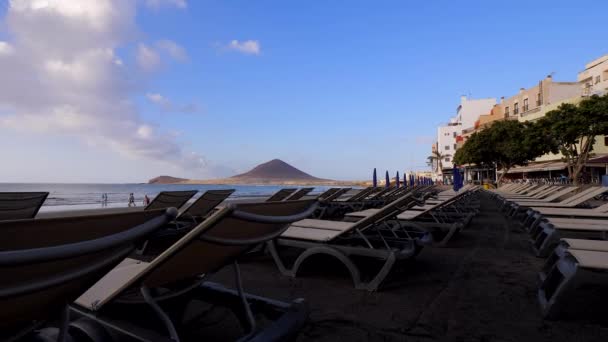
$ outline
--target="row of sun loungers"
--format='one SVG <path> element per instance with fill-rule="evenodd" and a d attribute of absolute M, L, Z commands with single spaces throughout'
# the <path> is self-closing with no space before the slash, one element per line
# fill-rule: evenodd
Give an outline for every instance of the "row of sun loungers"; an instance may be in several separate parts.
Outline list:
<path fill-rule="evenodd" d="M 224 203 L 234 190 L 207 191 L 187 206 L 197 191 L 161 193 L 143 210 L 106 214 L 42 218 L 34 218 L 46 195 L 38 194 L 37 208 L 25 210 L 24 203 L 32 199 L 33 195 L 23 195 L 20 210 L 6 210 L 14 213 L 28 212 L 28 218 L 3 216 L 0 220 L 0 275 L 0 340 L 30 338 L 65 341 L 75 337 L 87 340 L 132 340 L 177 341 L 188 336 L 190 329 L 208 309 L 199 303 L 223 306 L 231 310 L 241 326 L 241 331 L 226 331 L 236 339 L 263 341 L 280 341 L 293 338 L 305 321 L 309 311 L 303 299 L 284 302 L 244 293 L 238 260 L 260 245 L 265 245 L 282 274 L 295 277 L 300 266 L 312 255 L 330 255 L 343 262 L 350 272 L 355 288 L 370 291 L 378 290 L 395 266 L 404 260 L 414 257 L 437 236 L 432 224 L 416 226 L 405 224 L 416 218 L 437 224 L 459 220 L 462 226 L 476 211 L 476 188 L 457 193 L 437 193 L 431 186 L 406 189 L 393 189 L 385 191 L 365 189 L 352 196 L 370 211 L 360 216 L 355 212 L 338 220 L 325 220 L 312 218 L 318 207 L 336 202 L 348 202 L 344 194 L 348 190 L 332 189 L 312 199 L 303 199 L 312 189 L 281 191 L 264 202 L 229 204 Z M 235 291 L 207 281 L 207 276 L 225 267 L 233 267 L 235 279 Z M 378 269 L 360 268 L 358 262 L 363 259 L 378 262 Z M 432 195 L 436 201 L 430 207 L 425 203 Z M 457 232 L 445 232 L 451 237 Z M 405 214 L 411 218 L 398 217 Z"/>
<path fill-rule="evenodd" d="M 495 192 L 494 197 L 501 203 L 507 214 L 529 234 L 532 248 L 536 256 L 546 258 L 544 265 L 539 273 L 539 284 L 538 297 L 543 315 L 548 318 L 556 318 L 582 308 L 585 304 L 576 302 L 594 286 L 604 290 L 608 289 L 608 204 L 598 205 L 594 208 L 589 208 L 589 202 L 595 197 L 607 192 L 608 188 L 595 186 L 584 189 L 568 186 L 544 186 L 544 190 L 539 190 L 540 186 L 520 186 L 512 185 Z M 541 202 L 542 198 L 549 199 Z"/>

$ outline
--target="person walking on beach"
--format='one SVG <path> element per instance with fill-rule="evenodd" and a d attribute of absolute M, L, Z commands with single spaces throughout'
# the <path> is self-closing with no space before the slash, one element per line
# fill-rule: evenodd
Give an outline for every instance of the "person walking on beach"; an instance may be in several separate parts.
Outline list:
<path fill-rule="evenodd" d="M 102 207 L 103 207 L 107 206 L 108 200 L 108 198 L 107 193 L 103 193 L 102 196 Z"/>
<path fill-rule="evenodd" d="M 134 195 L 135 194 L 131 193 L 130 192 L 128 205 L 129 207 L 134 206 L 134 207 L 136 206 L 135 201 Z"/>
<path fill-rule="evenodd" d="M 147 197 L 147 193 L 144 197 L 143 201 L 143 205 L 146 206 L 148 206 L 150 202 L 150 200 L 148 196 Z"/>

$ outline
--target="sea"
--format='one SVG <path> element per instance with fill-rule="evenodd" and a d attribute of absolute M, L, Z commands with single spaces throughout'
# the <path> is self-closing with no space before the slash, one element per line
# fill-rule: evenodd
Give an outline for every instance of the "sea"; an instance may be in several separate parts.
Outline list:
<path fill-rule="evenodd" d="M 133 192 L 137 206 L 143 205 L 143 200 L 146 195 L 152 200 L 160 191 L 199 190 L 198 196 L 207 190 L 220 189 L 236 189 L 230 198 L 264 197 L 268 196 L 281 189 L 292 186 L 276 185 L 221 185 L 167 184 L 70 184 L 48 183 L 0 183 L 0 192 L 24 192 L 41 191 L 50 192 L 40 212 L 64 210 L 102 208 L 102 195 L 107 194 L 108 200 L 107 207 L 127 207 L 129 194 Z M 311 194 L 320 193 L 326 190 L 331 186 L 309 186 L 315 188 Z M 298 188 L 307 186 L 293 186 Z"/>

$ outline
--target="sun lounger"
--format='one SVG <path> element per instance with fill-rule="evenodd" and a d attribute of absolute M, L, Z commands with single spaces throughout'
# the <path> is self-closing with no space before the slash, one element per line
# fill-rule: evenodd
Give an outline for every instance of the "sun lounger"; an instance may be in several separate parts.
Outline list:
<path fill-rule="evenodd" d="M 608 191 L 608 187 L 591 187 L 578 194 L 569 197 L 558 203 L 531 201 L 527 202 L 519 201 L 510 202 L 508 213 L 509 216 L 525 220 L 527 217 L 529 211 L 531 207 L 538 208 L 548 207 L 555 208 L 573 208 L 581 205 L 597 196 L 602 194 Z"/>
<path fill-rule="evenodd" d="M 458 194 L 453 195 L 446 200 L 433 204 L 426 204 L 428 201 L 423 205 L 414 206 L 396 216 L 400 229 L 406 230 L 410 228 L 427 231 L 433 236 L 433 244 L 438 247 L 444 247 L 451 239 L 451 238 L 469 224 L 476 212 L 475 210 L 456 211 L 455 213 L 446 212 L 446 209 L 459 204 L 459 200 L 471 194 L 465 191 Z M 367 209 L 367 210 L 356 212 L 346 214 L 345 218 L 352 219 L 367 217 L 376 213 L 380 209 Z M 431 219 L 425 221 L 421 219 L 424 217 L 430 217 Z"/>
<path fill-rule="evenodd" d="M 297 190 L 296 188 L 285 188 L 278 191 L 266 200 L 266 202 L 284 201 L 282 200 L 284 200 Z"/>
<path fill-rule="evenodd" d="M 188 333 L 188 316 L 198 317 L 209 309 L 204 305 L 197 307 L 197 303 L 206 303 L 230 308 L 241 323 L 243 331 L 225 330 L 226 339 L 241 339 L 261 341 L 280 341 L 292 338 L 305 321 L 307 310 L 301 299 L 291 303 L 280 302 L 244 293 L 237 261 L 239 257 L 257 245 L 280 235 L 287 227 L 289 223 L 307 217 L 314 209 L 313 201 L 289 201 L 283 202 L 248 203 L 228 205 L 218 211 L 190 231 L 168 249 L 148 262 L 127 259 L 114 269 L 77 299 L 71 307 L 72 327 L 83 332 L 95 333 L 95 329 L 139 340 L 176 340 Z M 205 282 L 205 277 L 229 265 L 234 266 L 236 291 L 227 289 L 219 285 Z M 263 313 L 265 320 L 261 320 L 254 313 Z M 240 336 L 233 336 L 237 332 Z"/>
<path fill-rule="evenodd" d="M 524 216 L 522 216 L 521 223 L 524 228 L 529 231 L 539 224 L 541 220 L 547 217 L 590 218 L 608 218 L 608 203 L 607 203 L 591 209 L 579 208 L 550 208 L 532 207 L 527 210 Z"/>
<path fill-rule="evenodd" d="M 608 241 L 602 240 L 574 239 L 567 238 L 565 239 L 561 239 L 559 243 L 551 254 L 546 260 L 539 274 L 541 282 L 545 280 L 547 275 L 560 258 L 564 257 L 567 251 L 571 249 L 574 250 L 583 250 L 604 252 L 608 252 Z"/>
<path fill-rule="evenodd" d="M 145 210 L 164 209 L 172 207 L 179 209 L 191 199 L 198 191 L 194 190 L 190 191 L 164 191 L 159 193 L 145 208 Z"/>
<path fill-rule="evenodd" d="M 583 237 L 608 239 L 608 220 L 578 219 L 555 219 L 550 221 L 546 220 L 543 221 L 530 231 L 531 239 L 535 253 L 538 257 L 546 257 L 552 252 L 559 242 L 562 237 Z"/>
<path fill-rule="evenodd" d="M 604 296 L 608 285 L 608 253 L 603 251 L 568 249 L 564 253 L 551 267 L 546 274 L 538 290 L 538 297 L 544 318 L 554 319 L 563 314 L 570 313 L 571 310 L 586 311 L 587 307 L 581 300 L 587 295 L 589 300 L 595 300 L 600 296 Z M 568 305 L 574 302 L 575 305 Z"/>
<path fill-rule="evenodd" d="M 5 220 L 23 219 L 34 218 L 49 194 L 48 192 L 0 192 L 0 221 Z"/>
<path fill-rule="evenodd" d="M 313 190 L 315 189 L 313 188 L 302 188 L 298 190 L 291 195 L 286 198 L 285 201 L 299 200 L 305 196 Z"/>
<path fill-rule="evenodd" d="M 350 188 L 336 188 L 338 189 L 334 192 L 328 195 L 323 197 L 319 196 L 317 199 L 322 202 L 328 203 L 332 201 L 336 200 L 346 193 L 352 189 Z"/>
<path fill-rule="evenodd" d="M 608 191 L 608 187 L 592 187 L 568 198 L 567 198 L 560 202 L 556 203 L 549 203 L 542 201 L 515 201 L 519 206 L 536 207 L 544 207 L 567 208 L 572 208 Z"/>
<path fill-rule="evenodd" d="M 57 337 L 65 336 L 68 317 L 66 305 L 75 299 L 134 250 L 135 242 L 158 229 L 175 217 L 178 212 L 174 209 L 117 214 L 45 219 L 31 219 L 0 222 L 0 272 L 2 280 L 0 284 L 0 340 L 13 338 L 15 340 L 34 338 L 32 329 L 39 329 L 46 320 L 60 320 L 60 328 L 42 332 L 53 334 Z"/>
<path fill-rule="evenodd" d="M 189 221 L 195 224 L 201 222 L 204 217 L 211 213 L 216 207 L 230 196 L 236 190 L 232 189 L 225 190 L 207 190 L 186 209 L 179 215 L 176 221 Z"/>
<path fill-rule="evenodd" d="M 329 188 L 322 193 L 317 196 L 318 201 L 319 200 L 322 200 L 332 195 L 341 189 L 342 188 Z"/>
<path fill-rule="evenodd" d="M 310 257 L 321 255 L 332 256 L 345 265 L 351 275 L 355 288 L 370 291 L 376 291 L 390 272 L 396 262 L 414 257 L 420 251 L 422 244 L 428 243 L 428 235 L 420 232 L 409 235 L 403 232 L 394 232 L 386 228 L 386 221 L 393 219 L 401 212 L 417 203 L 412 194 L 408 194 L 384 207 L 373 215 L 363 218 L 356 222 L 349 222 L 307 219 L 295 222 L 275 241 L 268 241 L 268 248 L 280 272 L 287 276 L 295 277 L 303 263 Z M 356 263 L 356 258 L 362 258 L 370 260 L 376 260 L 383 265 L 367 279 Z M 289 262 L 282 250 L 292 250 L 300 252 L 293 262 Z"/>

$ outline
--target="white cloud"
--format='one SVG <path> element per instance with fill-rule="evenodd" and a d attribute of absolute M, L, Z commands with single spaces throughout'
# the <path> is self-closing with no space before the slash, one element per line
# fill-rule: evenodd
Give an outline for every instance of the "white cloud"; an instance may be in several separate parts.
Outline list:
<path fill-rule="evenodd" d="M 176 7 L 180 9 L 186 9 L 188 5 L 186 0 L 145 0 L 145 4 L 149 7 L 153 9 L 157 10 L 163 7 Z"/>
<path fill-rule="evenodd" d="M 138 44 L 137 53 L 136 59 L 139 66 L 146 71 L 152 71 L 157 69 L 161 64 L 161 60 L 159 54 L 152 48 L 142 43 Z"/>
<path fill-rule="evenodd" d="M 11 55 L 13 52 L 14 54 L 14 49 L 11 45 L 6 42 L 2 41 L 0 41 L 0 56 L 2 56 Z"/>
<path fill-rule="evenodd" d="M 158 106 L 161 110 L 166 112 L 185 113 L 193 113 L 200 112 L 200 109 L 198 105 L 190 103 L 191 104 L 176 104 L 162 95 L 158 93 L 147 93 L 146 96 L 148 100 Z"/>
<path fill-rule="evenodd" d="M 185 150 L 172 133 L 163 131 L 141 117 L 132 99 L 139 95 L 136 91 L 142 87 L 134 76 L 138 70 L 133 70 L 116 55 L 116 51 L 127 43 L 125 39 L 136 36 L 137 30 L 135 23 L 136 2 L 120 0 L 31 0 L 10 0 L 5 17 L 0 24 L 7 27 L 11 36 L 1 45 L 0 76 L 0 131 L 7 130 L 30 132 L 44 132 L 77 138 L 85 144 L 107 148 L 129 158 L 142 159 L 179 166 L 183 170 L 200 172 L 204 162 L 202 156 Z M 161 62 L 155 50 L 141 43 L 138 47 L 137 63 L 144 68 L 156 68 Z"/>
<path fill-rule="evenodd" d="M 226 47 L 227 49 L 236 51 L 244 54 L 255 55 L 260 55 L 261 51 L 261 46 L 258 40 L 248 40 L 240 42 L 237 40 L 232 40 Z"/>
<path fill-rule="evenodd" d="M 156 42 L 157 48 L 164 51 L 170 55 L 174 59 L 183 62 L 188 60 L 188 56 L 184 48 L 176 43 L 170 40 L 160 40 Z"/>

